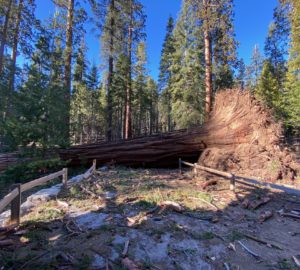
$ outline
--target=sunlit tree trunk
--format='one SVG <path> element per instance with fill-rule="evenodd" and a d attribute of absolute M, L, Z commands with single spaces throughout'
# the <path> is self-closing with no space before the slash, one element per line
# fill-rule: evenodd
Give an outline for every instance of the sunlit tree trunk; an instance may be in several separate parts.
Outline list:
<path fill-rule="evenodd" d="M 133 24 L 133 1 L 131 0 L 130 3 L 130 20 L 128 32 L 128 78 L 126 91 L 125 116 L 125 131 L 124 138 L 127 139 L 132 137 L 132 107 L 131 109 L 132 95 L 132 54 Z"/>
<path fill-rule="evenodd" d="M 115 4 L 114 0 L 111 0 L 110 5 L 111 13 L 110 27 L 110 31 L 109 36 L 110 34 L 109 53 L 109 57 L 108 61 L 109 69 L 108 73 L 107 100 L 107 140 L 110 141 L 112 140 L 112 113 L 113 115 L 112 106 L 112 93 L 113 79 L 114 61 L 113 57 L 114 49 L 114 31 L 115 23 L 114 14 Z"/>
<path fill-rule="evenodd" d="M 204 45 L 205 53 L 204 51 L 205 57 L 205 93 L 206 91 L 205 98 L 205 108 L 206 116 L 207 118 L 211 110 L 212 104 L 211 105 L 212 93 L 212 76 L 211 45 L 211 40 L 209 35 L 209 31 L 208 20 L 209 20 L 207 12 L 208 6 L 207 0 L 203 0 L 204 16 Z"/>
<path fill-rule="evenodd" d="M 66 121 L 65 119 L 66 125 L 66 132 L 65 136 L 67 141 L 69 140 L 69 133 L 70 129 L 69 125 L 70 121 L 70 104 L 71 82 L 71 69 L 72 63 L 73 41 L 73 28 L 74 6 L 74 0 L 68 0 L 68 11 L 67 20 L 66 39 L 65 60 L 65 65 L 64 84 L 65 88 L 66 114 Z"/>
<path fill-rule="evenodd" d="M 1 74 L 3 69 L 4 51 L 7 39 L 7 35 L 9 22 L 11 13 L 12 3 L 14 1 L 10 0 L 8 2 L 8 4 L 7 11 L 6 11 L 4 23 L 3 28 L 1 41 L 0 46 L 0 74 Z"/>
<path fill-rule="evenodd" d="M 19 0 L 17 15 L 17 19 L 15 28 L 13 41 L 12 58 L 11 74 L 9 83 L 9 87 L 10 91 L 13 91 L 14 89 L 15 75 L 16 69 L 16 65 L 17 53 L 19 41 L 19 36 L 20 28 L 21 18 L 23 7 L 23 0 Z"/>

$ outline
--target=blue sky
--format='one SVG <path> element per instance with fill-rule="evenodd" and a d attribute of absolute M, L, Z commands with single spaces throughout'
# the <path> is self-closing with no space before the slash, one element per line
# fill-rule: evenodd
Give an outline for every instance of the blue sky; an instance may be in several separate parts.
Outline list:
<path fill-rule="evenodd" d="M 261 51 L 263 51 L 265 37 L 266 37 L 269 25 L 272 19 L 273 10 L 277 4 L 277 0 L 235 0 L 235 26 L 236 38 L 240 44 L 238 50 L 238 56 L 244 58 L 247 65 L 249 63 L 254 45 L 258 44 Z M 179 12 L 181 4 L 181 0 L 141 0 L 145 7 L 145 11 L 147 15 L 146 29 L 147 37 L 147 53 L 149 62 L 148 66 L 149 72 L 156 80 L 158 76 L 158 70 L 162 45 L 164 39 L 166 26 L 169 15 L 171 15 L 176 18 Z M 89 49 L 88 56 L 91 62 L 100 63 L 100 47 L 98 38 L 94 37 L 94 33 L 87 32 L 87 45 Z M 37 0 L 37 9 L 36 13 L 37 17 L 41 19 L 49 17 L 53 14 L 53 6 L 50 0 Z"/>

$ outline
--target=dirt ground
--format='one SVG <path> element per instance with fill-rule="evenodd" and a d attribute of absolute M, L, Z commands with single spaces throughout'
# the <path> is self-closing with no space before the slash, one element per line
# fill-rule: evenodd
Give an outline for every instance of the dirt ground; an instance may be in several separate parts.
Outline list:
<path fill-rule="evenodd" d="M 298 269 L 295 259 L 300 261 L 300 219 L 285 216 L 284 213 L 300 213 L 300 198 L 280 193 L 239 184 L 235 193 L 229 190 L 229 181 L 216 178 L 217 184 L 203 188 L 204 179 L 194 179 L 188 170 L 181 176 L 177 170 L 150 169 L 152 170 L 117 168 L 102 171 L 85 182 L 71 186 L 61 192 L 56 200 L 44 203 L 22 218 L 22 225 L 17 231 L 8 235 L 0 236 L 0 240 L 12 240 L 10 245 L 0 248 L 0 269 L 162 269 L 183 269 L 187 270 L 230 269 L 250 270 L 257 269 Z M 273 216 L 264 221 L 259 220 L 266 212 Z M 266 203 L 254 209 L 255 203 L 265 199 Z M 178 204 L 167 208 L 167 200 Z"/>

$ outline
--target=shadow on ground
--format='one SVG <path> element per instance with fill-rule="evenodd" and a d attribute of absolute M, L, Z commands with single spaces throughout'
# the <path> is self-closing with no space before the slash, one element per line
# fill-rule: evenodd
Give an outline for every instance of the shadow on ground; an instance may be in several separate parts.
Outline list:
<path fill-rule="evenodd" d="M 140 269 L 247 269 L 297 269 L 292 257 L 299 255 L 300 231 L 299 220 L 282 216 L 278 212 L 300 211 L 300 198 L 253 187 L 238 185 L 236 193 L 229 191 L 229 182 L 218 178 L 218 184 L 206 190 L 201 189 L 203 181 L 191 178 L 188 171 L 182 176 L 174 170 L 143 170 L 117 169 L 102 173 L 83 183 L 75 185 L 61 192 L 56 201 L 44 202 L 31 213 L 23 217 L 21 226 L 16 234 L 8 235 L 14 244 L 0 249 L 1 269 L 126 269 L 122 260 L 126 257 Z M 162 209 L 161 204 L 164 200 L 179 203 L 183 207 L 183 211 L 177 212 L 172 208 Z M 268 197 L 270 201 L 253 210 L 250 205 Z M 263 222 L 258 219 L 269 210 L 273 216 Z M 124 253 L 124 248 L 129 241 L 128 250 Z M 243 208 L 249 202 L 248 208 Z"/>

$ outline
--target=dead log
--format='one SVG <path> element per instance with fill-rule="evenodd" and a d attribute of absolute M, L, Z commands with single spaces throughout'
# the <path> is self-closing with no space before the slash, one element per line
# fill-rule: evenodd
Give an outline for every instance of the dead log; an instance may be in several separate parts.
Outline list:
<path fill-rule="evenodd" d="M 209 119 L 204 125 L 190 129 L 176 131 L 169 133 L 137 138 L 115 142 L 76 146 L 60 151 L 60 157 L 64 160 L 70 160 L 72 165 L 77 165 L 97 159 L 97 164 L 104 164 L 111 163 L 132 166 L 150 166 L 154 167 L 177 166 L 179 157 L 185 160 L 196 161 L 200 155 L 199 164 L 204 166 L 234 173 L 241 173 L 270 180 L 275 180 L 285 178 L 294 179 L 297 173 L 297 165 L 294 158 L 287 150 L 282 148 L 280 144 L 282 133 L 281 125 L 272 117 L 272 113 L 246 91 L 232 90 L 223 90 L 216 95 L 214 107 Z"/>

